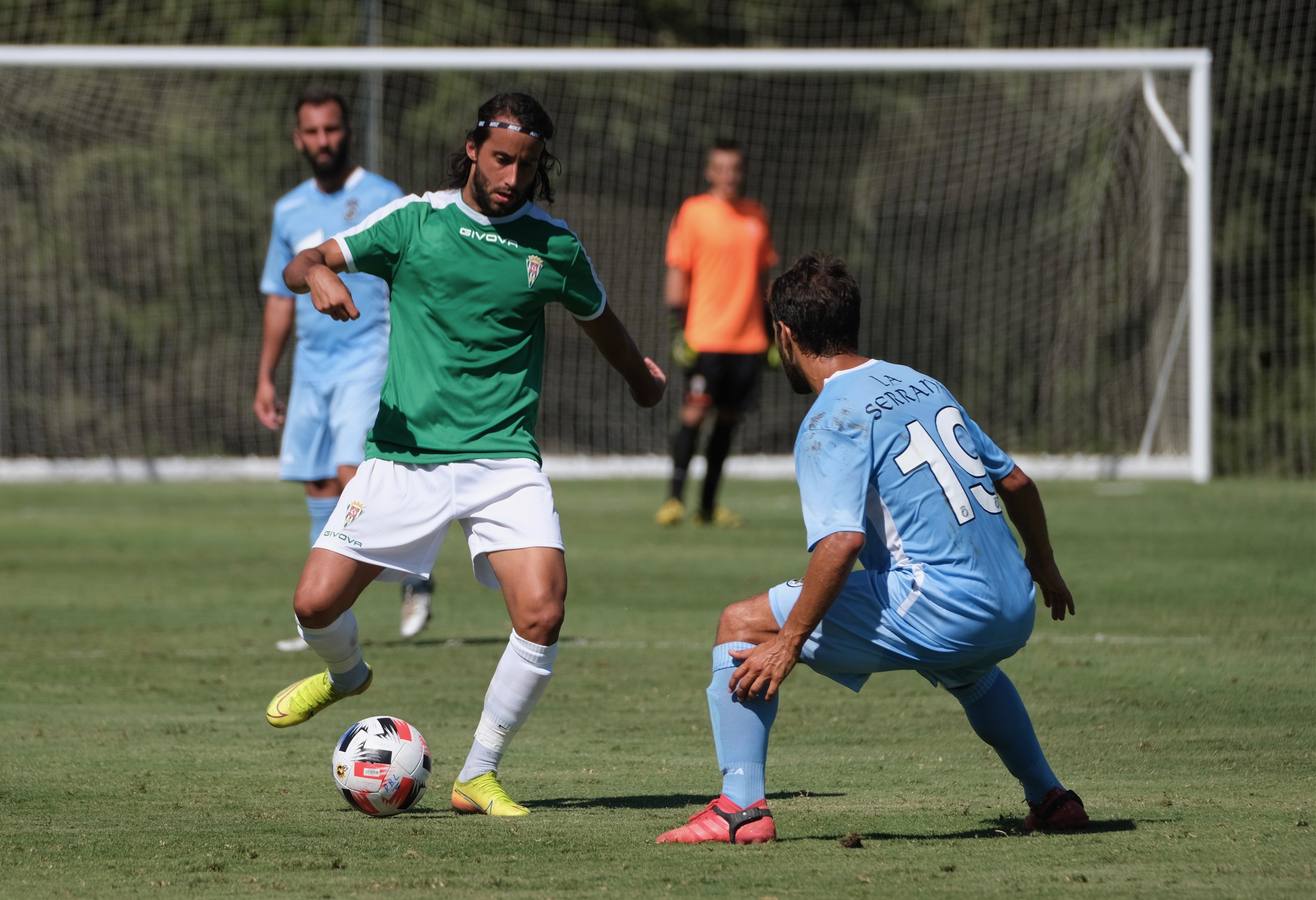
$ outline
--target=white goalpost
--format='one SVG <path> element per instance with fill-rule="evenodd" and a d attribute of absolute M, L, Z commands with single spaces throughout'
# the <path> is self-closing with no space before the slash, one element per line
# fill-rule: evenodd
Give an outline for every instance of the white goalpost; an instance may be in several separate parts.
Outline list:
<path fill-rule="evenodd" d="M 459 140 L 476 105 L 505 80 L 541 93 L 560 122 L 563 171 L 555 212 L 578 226 L 627 322 L 649 348 L 665 347 L 667 323 L 658 298 L 663 230 L 680 197 L 698 189 L 700 143 L 728 129 L 750 149 L 751 193 L 766 202 L 782 259 L 817 247 L 851 259 L 872 310 L 864 319 L 872 350 L 942 377 L 991 434 L 1040 477 L 1211 479 L 1211 54 L 1203 49 L 897 50 L 191 47 L 187 46 L 0 46 L 0 134 L 0 235 L 22 257 L 0 362 L 0 481 L 276 478 L 271 439 L 255 428 L 248 411 L 259 325 L 255 286 L 273 199 L 304 176 L 285 140 L 294 87 L 312 79 L 348 85 L 369 143 L 363 154 L 410 191 L 443 186 L 442 154 Z M 647 418 L 593 392 L 602 370 L 559 321 L 554 324 L 541 419 L 547 471 L 558 477 L 666 476 L 670 409 Z M 727 469 L 730 477 L 791 477 L 790 442 L 802 408 L 782 385 L 771 384 Z M 235 271 L 208 273 L 189 261 L 201 241 L 221 241 Z M 224 301 L 244 323 L 226 335 L 210 308 Z"/>

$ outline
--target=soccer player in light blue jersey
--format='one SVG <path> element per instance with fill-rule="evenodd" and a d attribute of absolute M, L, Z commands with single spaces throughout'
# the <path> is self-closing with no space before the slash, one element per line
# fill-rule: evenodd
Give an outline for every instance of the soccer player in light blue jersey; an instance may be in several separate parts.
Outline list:
<path fill-rule="evenodd" d="M 1081 799 L 1063 786 L 1046 761 L 1021 698 L 997 664 L 1023 647 L 1033 628 L 1034 580 L 1056 621 L 1074 612 L 1074 602 L 1054 559 L 1040 496 L 1033 482 L 976 424 L 948 390 L 933 378 L 907 367 L 858 354 L 860 297 L 857 284 L 838 259 L 810 253 L 774 282 L 769 300 L 784 371 L 796 393 L 819 395 L 797 432 L 795 464 L 811 558 L 802 581 L 791 581 L 724 609 L 718 627 L 707 694 L 723 791 L 689 822 L 658 837 L 660 843 L 756 843 L 775 840 L 775 825 L 764 798 L 768 733 L 776 715 L 779 687 L 799 661 L 856 692 L 874 672 L 912 669 L 956 696 L 975 732 L 991 746 L 1022 786 L 1029 809 L 1024 830 L 1067 830 L 1089 824 Z M 1002 513 L 1008 513 L 1025 546 L 1022 557 Z"/>
<path fill-rule="evenodd" d="M 404 195 L 396 184 L 353 163 L 350 151 L 351 135 L 346 101 L 336 93 L 312 87 L 300 95 L 295 104 L 294 146 L 308 160 L 313 176 L 279 199 L 274 206 L 272 233 L 260 285 L 265 301 L 262 343 L 253 409 L 261 424 L 272 430 L 283 428 L 280 462 L 281 479 L 304 483 L 312 545 L 319 536 L 343 489 L 363 459 L 366 433 L 375 420 L 387 362 L 389 331 L 389 287 L 382 279 L 359 273 L 345 278 L 358 304 L 360 318 L 345 326 L 315 312 L 309 294 L 290 296 L 281 273 L 296 253 L 362 221 L 376 209 Z M 403 580 L 402 637 L 413 637 L 430 618 L 431 580 L 409 576 Z M 286 411 L 278 396 L 273 377 L 295 326 L 297 337 L 290 399 Z M 276 642 L 280 650 L 293 651 L 307 648 L 300 636 Z"/>

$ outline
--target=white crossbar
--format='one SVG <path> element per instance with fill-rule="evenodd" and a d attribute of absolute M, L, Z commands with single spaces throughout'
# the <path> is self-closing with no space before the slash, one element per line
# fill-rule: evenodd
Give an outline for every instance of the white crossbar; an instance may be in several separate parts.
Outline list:
<path fill-rule="evenodd" d="M 104 45 L 0 45 L 0 66 L 147 69 L 344 70 L 348 71 L 453 70 L 478 71 L 651 71 L 836 72 L 1033 71 L 1190 70 L 1210 63 L 1210 51 L 1201 49 L 874 50 L 792 49 L 500 48 L 258 47 Z"/>

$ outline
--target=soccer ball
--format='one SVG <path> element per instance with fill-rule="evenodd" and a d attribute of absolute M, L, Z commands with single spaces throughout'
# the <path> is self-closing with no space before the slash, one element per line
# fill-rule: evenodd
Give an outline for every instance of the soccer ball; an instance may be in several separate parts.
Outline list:
<path fill-rule="evenodd" d="M 390 816 L 413 807 L 424 793 L 431 768 L 431 759 L 425 739 L 417 729 L 400 718 L 389 716 L 376 716 L 361 720 L 348 728 L 335 745 L 332 767 L 335 784 L 350 805 L 369 816 Z"/>

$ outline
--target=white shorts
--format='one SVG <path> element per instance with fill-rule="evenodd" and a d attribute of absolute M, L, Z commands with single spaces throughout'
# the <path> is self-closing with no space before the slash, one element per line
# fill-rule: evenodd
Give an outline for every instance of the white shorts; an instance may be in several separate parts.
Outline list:
<path fill-rule="evenodd" d="M 442 464 L 416 465 L 369 458 L 358 468 L 356 476 L 346 485 L 335 509 L 314 546 L 386 568 L 382 580 L 397 580 L 403 572 L 428 577 L 452 521 L 459 521 L 466 535 L 476 581 L 490 588 L 500 588 L 486 555 L 493 551 L 539 547 L 564 549 L 559 520 L 549 482 L 537 463 L 531 459 L 479 460 Z"/>

